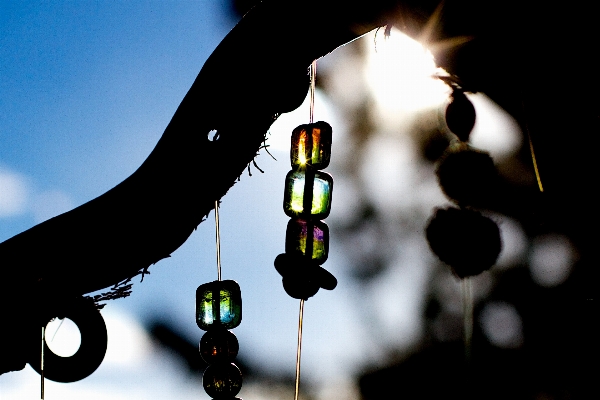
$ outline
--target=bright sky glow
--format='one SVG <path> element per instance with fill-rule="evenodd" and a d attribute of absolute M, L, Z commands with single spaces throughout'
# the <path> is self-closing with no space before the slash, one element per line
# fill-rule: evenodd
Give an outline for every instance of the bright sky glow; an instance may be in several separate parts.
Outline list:
<path fill-rule="evenodd" d="M 514 118 L 484 94 L 479 93 L 475 94 L 466 94 L 476 109 L 477 114 L 475 125 L 470 137 L 470 144 L 475 147 L 488 151 L 492 157 L 497 162 L 505 158 L 514 154 L 521 146 L 522 136 L 520 128 Z"/>
<path fill-rule="evenodd" d="M 368 49 L 367 63 L 365 72 L 368 84 L 373 94 L 382 117 L 387 118 L 393 118 L 394 114 L 419 110 L 440 104 L 447 97 L 448 87 L 442 82 L 431 77 L 436 71 L 436 66 L 432 55 L 420 44 L 398 30 L 392 29 L 390 37 L 385 38 L 382 29 L 377 34 L 373 32 L 367 36 Z"/>

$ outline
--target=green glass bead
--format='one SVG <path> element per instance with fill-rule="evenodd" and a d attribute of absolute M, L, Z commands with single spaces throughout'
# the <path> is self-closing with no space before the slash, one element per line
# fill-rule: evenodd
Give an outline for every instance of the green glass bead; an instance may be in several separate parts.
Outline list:
<path fill-rule="evenodd" d="M 219 363 L 208 366 L 203 375 L 203 386 L 207 394 L 213 398 L 218 399 L 225 399 L 233 397 L 237 395 L 241 389 L 242 385 L 242 374 L 238 367 L 232 363 Z"/>
<path fill-rule="evenodd" d="M 232 280 L 225 280 L 223 281 L 214 281 L 199 286 L 196 292 L 196 321 L 198 326 L 203 330 L 207 330 L 213 327 L 221 327 L 227 329 L 232 329 L 236 327 L 241 323 L 242 315 L 242 306 L 241 291 L 238 284 Z"/>
<path fill-rule="evenodd" d="M 204 361 L 210 364 L 218 362 L 230 362 L 237 356 L 239 349 L 239 344 L 235 335 L 230 330 L 219 328 L 215 328 L 208 331 L 202 336 L 199 347 L 200 353 Z"/>
<path fill-rule="evenodd" d="M 285 250 L 287 254 L 296 255 L 309 258 L 319 264 L 323 263 L 327 260 L 329 244 L 329 230 L 327 224 L 322 221 L 317 221 L 298 219 L 292 219 L 287 223 Z"/>
<path fill-rule="evenodd" d="M 308 218 L 318 220 L 326 218 L 330 214 L 333 183 L 331 175 L 321 171 L 291 171 L 286 175 L 283 209 L 285 213 L 291 218 L 298 217 Z"/>
<path fill-rule="evenodd" d="M 332 133 L 332 129 L 330 125 L 324 121 L 320 121 L 312 124 L 301 125 L 293 130 L 291 140 L 291 148 L 290 152 L 291 166 L 295 169 L 303 168 L 309 165 L 316 169 L 324 169 L 329 165 L 331 152 Z"/>

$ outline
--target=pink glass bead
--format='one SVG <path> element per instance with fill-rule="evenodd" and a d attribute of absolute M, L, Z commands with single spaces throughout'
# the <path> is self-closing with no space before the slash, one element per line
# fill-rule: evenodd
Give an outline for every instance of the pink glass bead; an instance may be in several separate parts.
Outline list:
<path fill-rule="evenodd" d="M 286 233 L 286 243 L 285 252 L 291 255 L 298 255 L 309 258 L 319 264 L 323 263 L 328 259 L 329 231 L 327 224 L 321 221 L 317 221 L 298 219 L 291 219 L 288 223 Z"/>

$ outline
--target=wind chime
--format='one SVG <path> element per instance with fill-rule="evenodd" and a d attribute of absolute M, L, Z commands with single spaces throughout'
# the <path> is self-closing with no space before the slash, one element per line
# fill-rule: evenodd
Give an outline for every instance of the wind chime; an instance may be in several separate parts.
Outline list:
<path fill-rule="evenodd" d="M 331 126 L 324 121 L 313 122 L 316 68 L 316 60 L 310 67 L 311 84 L 310 89 L 310 115 L 309 124 L 301 125 L 293 130 L 291 138 L 290 160 L 292 169 L 286 176 L 283 206 L 285 214 L 290 217 L 286 230 L 285 253 L 278 255 L 274 262 L 275 268 L 282 277 L 283 288 L 289 296 L 300 300 L 295 386 L 295 400 L 297 400 L 299 393 L 303 314 L 305 300 L 315 295 L 321 287 L 330 291 L 337 286 L 337 278 L 320 266 L 327 260 L 329 248 L 329 230 L 327 224 L 323 221 L 330 213 L 333 183 L 332 176 L 322 170 L 329 165 L 331 152 L 332 134 Z"/>

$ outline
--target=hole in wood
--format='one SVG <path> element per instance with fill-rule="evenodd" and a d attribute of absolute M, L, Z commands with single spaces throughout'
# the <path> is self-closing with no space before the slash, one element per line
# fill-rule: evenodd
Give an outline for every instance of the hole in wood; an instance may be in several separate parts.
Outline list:
<path fill-rule="evenodd" d="M 45 332 L 45 340 L 48 347 L 55 355 L 62 357 L 72 357 L 78 350 L 81 343 L 81 335 L 79 329 L 75 323 L 68 318 L 61 319 L 55 318 L 47 324 Z"/>
<path fill-rule="evenodd" d="M 217 130 L 213 129 L 214 130 L 210 130 L 208 134 L 208 139 L 211 141 L 216 141 L 220 138 L 219 137 Z"/>

